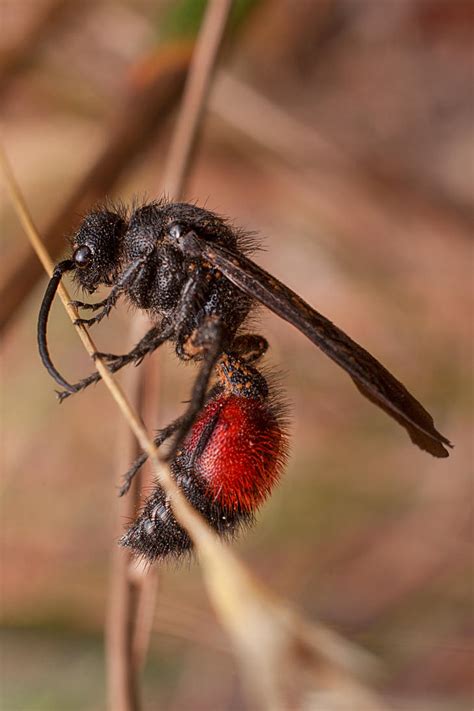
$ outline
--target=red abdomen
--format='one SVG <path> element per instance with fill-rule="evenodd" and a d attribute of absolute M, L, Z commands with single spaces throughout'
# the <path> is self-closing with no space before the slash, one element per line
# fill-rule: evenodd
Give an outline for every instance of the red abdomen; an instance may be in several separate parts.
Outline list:
<path fill-rule="evenodd" d="M 255 510 L 266 498 L 279 477 L 286 458 L 287 436 L 282 425 L 279 421 L 278 408 L 269 401 L 238 396 L 234 394 L 224 393 L 208 403 L 195 423 L 183 447 L 184 459 L 194 458 L 192 466 L 194 472 L 206 485 L 210 496 L 217 502 L 230 510 L 248 512 Z"/>

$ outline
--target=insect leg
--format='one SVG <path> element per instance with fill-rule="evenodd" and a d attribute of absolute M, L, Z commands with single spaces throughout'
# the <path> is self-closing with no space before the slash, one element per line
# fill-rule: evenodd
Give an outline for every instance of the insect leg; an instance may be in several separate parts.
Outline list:
<path fill-rule="evenodd" d="M 122 355 L 96 353 L 98 357 L 102 357 L 109 362 L 109 370 L 114 373 L 132 362 L 138 365 L 146 355 L 154 351 L 177 332 L 186 318 L 190 308 L 196 296 L 196 292 L 199 285 L 199 270 L 195 271 L 193 277 L 189 279 L 184 288 L 178 305 L 175 311 L 164 326 L 161 324 L 150 329 L 129 353 Z M 61 402 L 75 392 L 82 390 L 90 385 L 99 381 L 101 377 L 97 371 L 70 387 L 75 389 L 71 392 L 65 391 L 58 392 L 58 396 Z"/>
<path fill-rule="evenodd" d="M 119 496 L 125 495 L 129 490 L 132 482 L 134 478 L 148 458 L 147 452 L 142 452 L 135 460 L 127 472 L 123 475 L 123 483 L 119 490 Z M 154 440 L 154 444 L 158 448 L 177 431 L 182 424 L 183 420 L 182 415 L 167 426 L 159 430 Z M 222 385 L 218 384 L 209 390 L 205 398 L 206 403 L 217 395 L 222 389 Z"/>
<path fill-rule="evenodd" d="M 215 365 L 222 353 L 224 338 L 224 329 L 220 316 L 214 315 L 207 317 L 199 328 L 187 341 L 183 346 L 184 350 L 192 351 L 195 356 L 202 353 L 202 358 L 200 370 L 194 384 L 188 408 L 184 415 L 179 429 L 167 456 L 168 461 L 173 459 L 205 402 L 208 385 Z"/>
<path fill-rule="evenodd" d="M 199 286 L 200 273 L 197 269 L 192 278 L 188 280 L 183 289 L 179 302 L 172 315 L 168 318 L 168 322 L 173 325 L 167 328 L 168 338 L 172 338 L 173 334 L 178 332 L 188 316 L 189 311 L 196 298 L 197 290 Z M 151 329 L 136 345 L 130 353 L 125 356 L 99 352 L 97 355 L 103 359 L 110 362 L 119 361 L 125 357 L 132 356 L 132 360 L 138 366 L 145 356 L 157 347 L 153 342 L 155 339 Z M 132 361 L 128 360 L 127 363 Z"/>
<path fill-rule="evenodd" d="M 148 458 L 148 454 L 146 452 L 142 452 L 135 460 L 123 477 L 123 483 L 119 490 L 119 495 L 120 497 L 126 494 L 129 490 L 134 478 Z M 179 417 L 166 427 L 158 431 L 157 435 L 153 440 L 156 447 L 158 448 L 172 435 L 177 431 L 181 425 L 183 417 Z"/>
<path fill-rule="evenodd" d="M 149 330 L 133 349 L 129 353 L 122 355 L 105 354 L 110 362 L 107 366 L 113 374 L 132 362 L 139 363 L 146 354 L 155 350 L 171 337 L 174 331 L 174 326 L 169 326 L 163 330 L 160 326 L 155 326 Z M 73 392 L 65 391 L 58 392 L 58 396 L 61 402 L 75 392 L 83 390 L 92 384 L 97 382 L 101 379 L 101 375 L 96 371 L 72 386 L 74 390 Z M 100 357 L 100 353 L 95 354 Z"/>
<path fill-rule="evenodd" d="M 162 324 L 151 328 L 133 348 L 126 354 L 120 355 L 109 353 L 96 352 L 95 356 L 109 362 L 109 367 L 113 372 L 132 362 L 136 365 L 140 364 L 145 356 L 158 348 L 165 341 L 172 337 L 175 330 L 175 325 L 168 324 L 164 326 Z"/>
<path fill-rule="evenodd" d="M 81 302 L 74 302 L 77 307 L 84 308 L 88 308 L 94 310 L 98 310 L 98 312 L 94 317 L 87 319 L 80 318 L 75 320 L 76 325 L 80 324 L 90 326 L 101 321 L 104 317 L 108 316 L 111 310 L 115 305 L 121 294 L 128 289 L 135 280 L 139 277 L 141 269 L 145 261 L 145 257 L 140 257 L 132 262 L 122 273 L 114 285 L 106 299 L 96 304 L 84 304 Z"/>
<path fill-rule="evenodd" d="M 89 303 L 78 300 L 73 300 L 69 302 L 69 305 L 79 309 L 90 310 L 95 311 L 105 306 L 109 297 L 101 301 L 93 303 Z"/>

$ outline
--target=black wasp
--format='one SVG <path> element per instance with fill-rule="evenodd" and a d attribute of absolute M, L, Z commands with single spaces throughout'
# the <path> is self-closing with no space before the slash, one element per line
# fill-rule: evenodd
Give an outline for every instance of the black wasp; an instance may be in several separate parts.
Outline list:
<path fill-rule="evenodd" d="M 122 355 L 100 353 L 113 373 L 130 363 L 137 363 L 168 340 L 174 343 L 178 359 L 197 361 L 200 365 L 187 410 L 177 421 L 164 430 L 157 440 L 161 444 L 165 437 L 174 436 L 169 459 L 175 458 L 203 408 L 215 397 L 209 387 L 212 376 L 222 365 L 222 358 L 231 358 L 236 373 L 251 368 L 258 373 L 252 365 L 264 354 L 268 344 L 261 336 L 245 333 L 245 321 L 255 303 L 260 302 L 297 328 L 350 375 L 360 392 L 404 427 L 415 444 L 436 457 L 447 457 L 450 443 L 435 427 L 431 416 L 397 379 L 369 353 L 286 286 L 254 263 L 249 257 L 255 244 L 248 235 L 214 213 L 190 204 L 162 201 L 141 205 L 128 215 L 124 209 L 97 209 L 86 216 L 74 237 L 72 257 L 58 264 L 48 285 L 39 314 L 38 341 L 42 360 L 49 373 L 65 389 L 58 395 L 62 399 L 98 381 L 101 376 L 96 372 L 73 385 L 66 382 L 51 362 L 46 339 L 48 314 L 62 275 L 73 270 L 76 283 L 91 295 L 101 285 L 111 286 L 109 294 L 103 301 L 92 304 L 76 301 L 76 307 L 95 311 L 93 318 L 78 320 L 89 327 L 107 317 L 121 296 L 126 297 L 132 305 L 147 312 L 154 325 L 129 353 Z M 125 490 L 136 467 L 130 471 Z"/>

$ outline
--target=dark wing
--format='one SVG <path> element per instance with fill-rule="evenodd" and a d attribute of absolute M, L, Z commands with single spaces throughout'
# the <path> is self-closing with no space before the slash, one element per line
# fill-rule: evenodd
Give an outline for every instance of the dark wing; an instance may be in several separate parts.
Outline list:
<path fill-rule="evenodd" d="M 188 254 L 194 253 L 220 270 L 225 277 L 243 292 L 259 301 L 298 329 L 349 374 L 362 394 L 382 409 L 406 429 L 412 441 L 422 449 L 437 457 L 446 457 L 450 454 L 443 445 L 452 446 L 448 439 L 438 432 L 431 416 L 397 379 L 369 353 L 322 315 L 317 312 L 293 291 L 243 255 L 233 253 L 221 246 L 204 241 L 191 232 L 185 237 L 183 246 Z"/>

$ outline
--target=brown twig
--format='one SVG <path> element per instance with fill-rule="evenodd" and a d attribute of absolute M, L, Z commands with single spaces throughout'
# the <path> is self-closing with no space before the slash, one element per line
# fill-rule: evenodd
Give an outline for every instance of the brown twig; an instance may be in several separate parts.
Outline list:
<path fill-rule="evenodd" d="M 209 595 L 223 625 L 230 635 L 247 680 L 254 692 L 252 709 L 258 706 L 272 711 L 320 701 L 319 694 L 322 688 L 332 695 L 331 703 L 343 701 L 347 706 L 381 710 L 384 704 L 357 680 L 367 665 L 366 655 L 321 626 L 310 624 L 261 585 L 218 538 L 198 513 L 191 507 L 172 477 L 168 468 L 159 461 L 155 447 L 147 435 L 141 421 L 108 371 L 98 360 L 96 365 L 109 389 L 142 447 L 150 457 L 159 480 L 169 499 L 175 516 L 191 537 L 200 560 Z M 27 231 L 33 246 L 49 272 L 52 265 L 41 244 L 6 161 L 2 160 L 3 169 L 15 207 Z M 128 674 L 128 707 L 115 706 L 114 710 L 137 707 L 132 678 Z M 90 354 L 95 351 L 95 346 L 83 328 L 79 331 Z M 134 673 L 131 653 L 122 657 L 127 672 Z M 61 298 L 66 302 L 69 296 L 61 291 Z M 70 317 L 75 317 L 74 312 L 69 308 Z"/>
<path fill-rule="evenodd" d="M 54 264 L 37 231 L 18 185 L 15 179 L 3 149 L 0 146 L 0 166 L 5 178 L 5 184 L 13 204 L 36 255 L 46 272 L 51 276 L 54 269 Z M 70 303 L 71 299 L 64 286 L 60 284 L 58 292 L 70 319 L 74 322 L 78 315 L 76 310 Z M 94 343 L 86 329 L 80 325 L 75 328 L 91 358 L 97 350 Z M 111 377 L 109 372 L 100 359 L 96 359 L 96 368 L 106 379 Z"/>
<path fill-rule="evenodd" d="M 139 683 L 139 674 L 147 651 L 149 635 L 147 627 L 151 625 L 149 608 L 143 609 L 150 596 L 154 597 L 153 593 L 157 579 L 155 571 L 151 570 L 149 575 L 145 575 L 143 570 L 132 566 L 132 553 L 127 549 L 118 548 L 114 540 L 111 562 L 111 574 L 108 613 L 106 621 L 106 654 L 108 707 L 116 711 L 125 711 L 138 709 L 140 704 Z M 116 500 L 116 533 L 118 538 L 123 530 L 123 522 L 132 520 L 136 517 L 140 502 L 140 491 L 144 473 L 142 471 L 136 478 L 127 496 Z M 131 433 L 126 421 L 120 420 L 118 437 L 125 445 L 117 454 L 117 469 L 121 474 L 137 454 L 136 438 Z M 129 369 L 126 374 L 125 388 L 134 396 L 139 386 L 140 372 L 136 369 Z M 138 329 L 132 327 L 132 336 Z"/>
<path fill-rule="evenodd" d="M 184 196 L 186 180 L 190 173 L 193 153 L 198 136 L 204 109 L 217 62 L 219 50 L 232 4 L 232 0 L 217 0 L 209 4 L 197 41 L 176 125 L 168 153 L 164 175 L 165 192 L 169 198 L 179 200 Z M 140 575 L 142 587 L 136 616 L 132 655 L 134 668 L 139 671 L 145 659 L 152 627 L 157 585 L 157 565 L 145 575 Z M 136 400 L 139 410 L 144 413 L 145 421 L 155 423 L 157 416 L 159 378 L 157 366 L 149 360 L 139 373 L 135 382 L 135 388 L 138 393 Z M 152 467 L 147 463 L 137 484 L 139 490 L 142 482 L 152 481 L 153 476 Z M 137 341 L 149 325 L 144 318 L 138 329 L 133 327 L 132 341 Z M 133 450 L 133 442 L 128 449 Z M 146 381 L 146 388 L 142 387 Z M 128 431 L 130 437 L 134 436 Z"/>
<path fill-rule="evenodd" d="M 222 41 L 224 30 L 232 4 L 232 0 L 212 0 L 209 4 L 198 38 L 192 65 L 186 85 L 181 108 L 170 146 L 165 171 L 165 185 L 167 193 L 172 199 L 179 199 L 185 191 L 185 183 L 188 175 L 193 149 L 196 143 L 200 124 L 215 69 L 218 52 Z"/>
<path fill-rule="evenodd" d="M 129 570 L 136 585 L 140 587 L 141 592 L 138 597 L 133 637 L 131 641 L 132 647 L 132 661 L 136 675 L 140 672 L 146 659 L 153 625 L 159 581 L 159 567 L 155 566 L 145 569 L 142 565 L 138 570 L 135 564 Z M 155 431 L 158 426 L 158 413 L 160 398 L 160 367 L 156 360 L 150 359 L 133 375 L 129 392 L 136 393 L 138 406 L 149 429 Z M 148 460 L 142 470 L 136 486 L 136 494 L 138 507 L 140 507 L 143 488 L 153 485 L 155 478 L 152 465 Z M 127 427 L 126 435 L 129 445 L 129 449 L 136 457 L 137 451 L 137 445 L 136 440 Z M 143 334 L 141 318 L 136 330 L 138 337 L 134 338 L 134 329 L 130 330 L 134 344 Z M 125 470 L 122 463 L 121 474 Z M 132 460 L 127 461 L 125 469 Z"/>
<path fill-rule="evenodd" d="M 206 530 L 207 526 L 182 495 L 166 466 L 161 469 L 157 456 L 157 450 L 147 434 L 144 425 L 107 368 L 100 359 L 96 358 L 94 363 L 102 378 L 117 403 L 140 445 L 148 454 L 155 468 L 161 472 L 160 481 L 173 500 L 173 507 L 184 505 L 183 512 L 187 511 L 195 522 L 201 519 L 201 523 L 197 523 L 198 528 L 203 525 Z M 137 704 L 136 683 L 134 673 L 134 665 L 131 660 L 133 635 L 130 628 L 131 619 L 128 614 L 125 618 L 126 625 L 119 626 L 122 636 L 114 630 L 113 640 L 109 640 L 108 648 L 113 650 L 112 658 L 117 665 L 112 677 L 117 683 L 113 693 L 114 704 L 112 708 L 116 711 L 138 708 Z M 54 265 L 38 234 L 23 197 L 4 153 L 0 148 L 0 167 L 4 176 L 6 186 L 13 204 L 37 257 L 49 275 L 53 272 Z M 132 598 L 135 598 L 135 589 L 123 583 L 129 567 L 121 561 L 120 566 L 124 572 L 123 577 L 117 569 L 119 583 L 116 588 L 117 596 L 112 605 L 112 609 L 117 611 L 114 617 L 114 625 L 121 617 L 123 608 L 132 609 Z M 87 330 L 82 326 L 75 326 L 86 349 L 91 357 L 96 353 L 97 349 Z M 62 284 L 58 292 L 66 310 L 73 323 L 77 316 L 77 312 L 70 304 L 70 296 Z M 111 642 L 117 643 L 123 641 L 126 646 L 125 654 Z M 207 535 L 213 535 L 210 530 L 201 533 L 205 540 Z"/>
<path fill-rule="evenodd" d="M 107 367 L 103 363 L 101 359 L 96 357 L 97 349 L 88 331 L 81 325 L 74 325 L 87 351 L 93 360 L 104 382 L 108 388 L 136 434 L 142 446 L 156 459 L 156 449 L 149 440 L 142 422 L 130 406 L 122 390 L 115 381 Z M 36 255 L 46 272 L 51 276 L 54 268 L 54 263 L 46 250 L 32 219 L 20 190 L 16 182 L 3 149 L 0 146 L 0 168 L 5 180 L 5 184 L 14 207 Z M 77 318 L 77 311 L 70 303 L 70 297 L 66 289 L 61 284 L 58 291 L 61 300 L 73 324 Z"/>
<path fill-rule="evenodd" d="M 111 595 L 112 602 L 107 626 L 108 652 L 109 706 L 112 710 L 131 711 L 139 707 L 137 676 L 146 657 L 152 626 L 157 586 L 157 566 L 146 572 L 135 569 L 129 549 L 114 554 Z M 178 199 L 183 195 L 185 182 L 191 167 L 192 157 L 219 49 L 233 0 L 213 0 L 208 6 L 196 44 L 182 102 L 167 159 L 164 181 L 166 192 L 170 199 Z M 156 365 L 148 361 L 142 369 L 132 374 L 129 386 L 131 400 L 138 411 L 146 414 L 148 423 L 157 419 L 158 381 Z M 146 466 L 134 484 L 132 495 L 119 512 L 120 524 L 125 514 L 129 520 L 137 515 L 136 506 L 140 499 L 141 482 L 152 479 L 151 466 Z M 124 472 L 136 453 L 136 440 L 130 429 L 122 434 L 126 439 L 126 445 L 119 464 L 120 472 Z M 129 340 L 135 343 L 149 327 L 148 319 L 144 316 L 136 317 L 132 326 Z"/>
<path fill-rule="evenodd" d="M 160 483 L 168 494 L 174 511 L 182 523 L 196 542 L 201 541 L 204 546 L 207 540 L 217 538 L 202 518 L 187 501 L 172 477 L 168 467 L 159 461 L 156 448 L 149 437 L 141 420 L 127 399 L 122 389 L 114 379 L 110 372 L 100 359 L 96 358 L 94 363 L 102 378 L 121 411 L 143 450 L 147 452 L 158 475 Z M 4 153 L 0 147 L 0 167 L 12 202 L 33 249 L 47 273 L 51 275 L 54 265 L 40 238 Z M 127 673 L 128 683 L 121 683 L 121 689 L 126 688 L 126 695 L 121 699 L 117 696 L 121 705 L 114 706 L 114 711 L 137 708 L 128 703 L 136 697 L 131 678 L 133 667 L 131 660 L 131 650 L 126 654 L 126 664 L 122 655 L 115 653 L 114 659 L 120 659 Z M 96 353 L 97 349 L 87 330 L 82 326 L 75 326 L 86 349 L 91 357 Z M 70 296 L 62 285 L 58 291 L 62 302 L 73 323 L 77 317 L 76 311 L 70 304 Z M 125 631 L 124 638 L 129 640 L 133 637 Z M 131 622 L 129 616 L 126 622 Z"/>
<path fill-rule="evenodd" d="M 321 703 L 321 690 L 326 703 L 344 703 L 347 707 L 381 711 L 386 706 L 358 679 L 370 667 L 371 662 L 365 654 L 321 625 L 309 623 L 257 581 L 209 527 L 198 512 L 191 506 L 172 477 L 169 468 L 158 459 L 156 448 L 148 436 L 138 416 L 128 402 L 122 390 L 101 362 L 97 361 L 103 379 L 141 445 L 152 461 L 157 477 L 169 500 L 175 516 L 191 537 L 200 561 L 209 596 L 222 623 L 231 638 L 247 682 L 252 692 L 252 708 L 261 708 L 273 711 L 310 703 Z M 51 263 L 41 248 L 40 241 L 5 158 L 1 156 L 0 165 L 17 212 L 38 255 L 48 268 Z M 61 293 L 62 302 L 67 306 L 67 295 Z"/>

